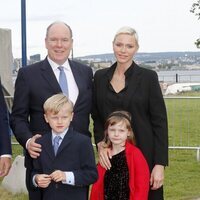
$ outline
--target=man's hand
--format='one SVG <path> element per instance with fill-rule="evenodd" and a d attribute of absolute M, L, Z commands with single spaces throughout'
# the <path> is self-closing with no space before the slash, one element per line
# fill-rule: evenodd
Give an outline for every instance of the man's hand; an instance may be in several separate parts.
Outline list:
<path fill-rule="evenodd" d="M 102 164 L 100 165 L 106 169 L 106 170 L 111 168 L 111 164 L 109 158 L 111 159 L 112 158 L 111 149 L 107 148 L 106 148 L 103 146 L 104 142 L 100 142 L 97 144 L 98 150 L 99 163 Z"/>
<path fill-rule="evenodd" d="M 0 160 L 0 177 L 3 177 L 7 175 L 8 174 L 11 167 L 11 158 L 9 157 L 1 157 Z"/>
<path fill-rule="evenodd" d="M 51 182 L 51 177 L 49 175 L 45 174 L 37 174 L 35 177 L 35 182 L 37 183 L 38 187 L 45 188 L 47 188 Z"/>
<path fill-rule="evenodd" d="M 150 182 L 151 188 L 152 190 L 156 190 L 162 186 L 164 181 L 164 166 L 160 165 L 155 165 L 151 173 Z"/>
<path fill-rule="evenodd" d="M 62 181 L 66 181 L 66 176 L 64 172 L 59 170 L 57 170 L 52 173 L 50 175 L 53 181 L 58 182 Z"/>
<path fill-rule="evenodd" d="M 35 140 L 41 137 L 41 135 L 37 134 L 33 136 L 30 140 L 29 142 L 28 140 L 27 149 L 28 151 L 30 156 L 33 158 L 38 158 L 36 157 L 40 156 L 41 149 L 41 145 L 36 143 Z"/>

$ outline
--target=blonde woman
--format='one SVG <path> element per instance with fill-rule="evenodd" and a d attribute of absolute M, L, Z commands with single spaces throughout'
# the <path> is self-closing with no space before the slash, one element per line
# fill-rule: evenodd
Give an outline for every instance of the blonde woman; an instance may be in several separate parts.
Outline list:
<path fill-rule="evenodd" d="M 117 110 L 125 110 L 131 113 L 133 120 L 131 124 L 135 135 L 137 145 L 144 155 L 148 163 L 151 174 L 149 182 L 150 186 L 149 199 L 156 200 L 163 200 L 164 167 L 168 164 L 168 133 L 166 109 L 156 72 L 141 67 L 136 64 L 133 59 L 139 47 L 138 36 L 135 30 L 130 27 L 122 27 L 117 32 L 113 41 L 113 49 L 116 61 L 111 67 L 97 71 L 94 76 L 94 103 L 92 116 L 94 121 L 94 137 L 98 148 L 100 163 L 108 170 L 111 166 L 109 156 L 111 157 L 109 148 L 103 148 L 104 124 L 109 114 Z"/>

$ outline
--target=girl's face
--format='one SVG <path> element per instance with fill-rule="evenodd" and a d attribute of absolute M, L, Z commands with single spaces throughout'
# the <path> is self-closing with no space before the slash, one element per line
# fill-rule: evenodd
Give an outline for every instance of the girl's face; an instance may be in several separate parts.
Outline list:
<path fill-rule="evenodd" d="M 127 34 L 119 34 L 115 39 L 113 43 L 113 50 L 118 63 L 123 64 L 133 63 L 132 62 L 133 56 L 134 56 L 138 49 L 138 46 L 134 36 Z"/>
<path fill-rule="evenodd" d="M 117 123 L 116 124 L 111 126 L 110 124 L 108 127 L 108 136 L 110 140 L 112 143 L 113 147 L 116 146 L 124 146 L 126 142 L 128 136 L 130 136 L 130 134 L 129 130 L 128 130 L 126 125 L 125 122 L 122 121 Z"/>

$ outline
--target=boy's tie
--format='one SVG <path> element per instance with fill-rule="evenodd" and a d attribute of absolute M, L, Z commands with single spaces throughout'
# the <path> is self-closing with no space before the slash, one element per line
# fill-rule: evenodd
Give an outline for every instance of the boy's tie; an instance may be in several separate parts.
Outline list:
<path fill-rule="evenodd" d="M 66 75 L 64 71 L 64 67 L 63 66 L 59 66 L 58 69 L 60 70 L 59 79 L 59 84 L 61 88 L 63 93 L 67 96 L 68 96 L 68 85 Z"/>
<path fill-rule="evenodd" d="M 55 155 L 56 155 L 59 147 L 59 143 L 62 138 L 60 137 L 62 136 L 55 136 L 53 140 L 53 144 L 54 150 Z"/>

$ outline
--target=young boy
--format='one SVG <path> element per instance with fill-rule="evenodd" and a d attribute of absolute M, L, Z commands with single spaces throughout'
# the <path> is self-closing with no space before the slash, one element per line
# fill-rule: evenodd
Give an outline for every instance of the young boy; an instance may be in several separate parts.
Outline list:
<path fill-rule="evenodd" d="M 87 198 L 88 186 L 97 180 L 97 173 L 93 149 L 90 138 L 73 130 L 70 126 L 73 116 L 73 104 L 68 98 L 68 97 L 62 94 L 56 94 L 46 100 L 44 104 L 45 119 L 52 129 L 51 133 L 46 134 L 37 140 L 38 143 L 42 145 L 42 151 L 37 159 L 34 159 L 33 164 L 34 168 L 32 181 L 35 188 L 43 188 L 43 200 L 86 200 Z"/>

